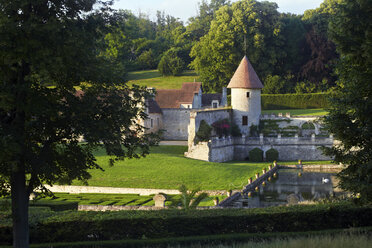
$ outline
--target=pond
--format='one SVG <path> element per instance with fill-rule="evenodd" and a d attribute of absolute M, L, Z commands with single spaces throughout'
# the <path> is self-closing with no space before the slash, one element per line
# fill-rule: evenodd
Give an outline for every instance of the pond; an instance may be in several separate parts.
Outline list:
<path fill-rule="evenodd" d="M 336 187 L 338 182 L 335 171 L 309 171 L 298 169 L 281 169 L 277 171 L 277 176 L 269 181 L 267 181 L 265 186 L 261 185 L 258 191 L 252 192 L 250 197 L 246 194 L 242 196 L 230 205 L 232 207 L 246 207 L 250 208 L 259 207 L 265 207 L 299 203 L 305 201 L 313 201 L 332 196 L 336 194 L 341 194 L 342 192 Z"/>

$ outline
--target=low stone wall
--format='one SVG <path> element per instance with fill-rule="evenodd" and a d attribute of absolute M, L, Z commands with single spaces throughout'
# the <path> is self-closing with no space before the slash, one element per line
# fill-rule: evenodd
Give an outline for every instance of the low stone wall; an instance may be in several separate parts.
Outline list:
<path fill-rule="evenodd" d="M 209 142 L 199 142 L 199 143 L 195 145 L 189 146 L 188 150 L 184 155 L 189 158 L 201 160 L 205 161 L 209 161 L 210 155 L 209 153 L 210 149 Z"/>
<path fill-rule="evenodd" d="M 165 209 L 163 207 L 147 206 L 122 206 L 104 205 L 79 205 L 78 207 L 78 211 L 113 211 L 132 210 L 161 210 Z"/>
<path fill-rule="evenodd" d="M 122 188 L 106 187 L 84 186 L 79 186 L 59 185 L 55 185 L 53 186 L 46 186 L 46 188 L 53 192 L 58 193 L 66 192 L 75 194 L 84 193 L 95 193 L 118 194 L 130 194 L 149 195 L 153 195 L 161 193 L 169 194 L 170 195 L 174 195 L 179 194 L 179 190 L 163 189 L 152 189 L 130 188 Z"/>
<path fill-rule="evenodd" d="M 162 193 L 169 195 L 175 195 L 180 194 L 179 190 L 175 189 L 153 189 L 131 188 L 122 188 L 106 187 L 84 186 L 57 185 L 52 186 L 46 186 L 49 190 L 55 193 L 69 193 L 73 194 L 88 193 L 94 193 L 117 194 L 129 194 L 150 195 L 154 195 Z M 204 190 L 199 192 L 204 192 L 212 196 L 221 195 L 226 195 L 226 190 Z"/>
<path fill-rule="evenodd" d="M 246 137 L 244 136 L 235 138 L 231 137 L 214 138 L 207 143 L 192 145 L 189 144 L 189 152 L 185 153 L 185 156 L 196 159 L 213 162 L 224 162 L 234 160 L 245 160 L 249 156 L 249 151 L 255 148 L 259 148 L 264 151 L 264 158 L 266 150 L 273 148 L 279 151 L 279 160 L 286 161 L 291 161 L 300 159 L 303 160 L 330 160 L 331 158 L 323 155 L 319 147 L 323 146 L 330 147 L 334 144 L 334 140 L 332 136 L 328 137 L 315 137 L 314 135 L 311 137 L 283 137 L 279 136 L 274 138 L 272 137 Z"/>

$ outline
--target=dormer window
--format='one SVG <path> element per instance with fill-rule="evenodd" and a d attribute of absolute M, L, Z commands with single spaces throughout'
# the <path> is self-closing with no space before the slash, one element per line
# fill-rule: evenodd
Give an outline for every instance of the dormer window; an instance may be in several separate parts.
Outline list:
<path fill-rule="evenodd" d="M 250 97 L 250 92 L 246 92 L 247 99 L 248 98 Z"/>
<path fill-rule="evenodd" d="M 218 100 L 213 100 L 212 103 L 212 108 L 218 108 L 219 106 L 219 104 Z"/>

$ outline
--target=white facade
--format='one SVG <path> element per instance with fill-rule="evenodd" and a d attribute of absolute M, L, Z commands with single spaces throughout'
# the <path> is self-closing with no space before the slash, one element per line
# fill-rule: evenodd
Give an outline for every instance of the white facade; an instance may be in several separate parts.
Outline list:
<path fill-rule="evenodd" d="M 248 135 L 251 124 L 258 125 L 261 113 L 261 89 L 260 89 L 231 88 L 231 104 L 233 111 L 233 115 L 234 121 L 239 127 L 242 133 Z"/>

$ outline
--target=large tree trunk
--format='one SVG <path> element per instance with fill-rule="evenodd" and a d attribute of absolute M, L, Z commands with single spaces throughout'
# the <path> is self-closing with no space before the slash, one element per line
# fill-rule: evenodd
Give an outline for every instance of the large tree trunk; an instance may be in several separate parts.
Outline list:
<path fill-rule="evenodd" d="M 13 248 L 29 248 L 29 236 L 28 215 L 29 197 L 29 193 L 26 186 L 26 182 L 24 170 L 20 170 L 12 173 L 11 182 L 11 190 L 12 208 L 13 230 Z"/>

